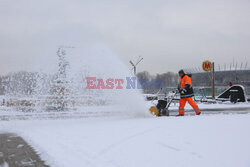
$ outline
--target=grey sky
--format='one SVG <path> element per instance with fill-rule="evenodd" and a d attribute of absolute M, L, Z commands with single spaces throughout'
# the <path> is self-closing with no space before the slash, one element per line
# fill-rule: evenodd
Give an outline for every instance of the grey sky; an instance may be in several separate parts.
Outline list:
<path fill-rule="evenodd" d="M 239 62 L 250 62 L 250 0 L 171 0 L 126 0 L 121 1 L 117 0 L 36 0 L 0 0 L 0 74 L 12 71 L 23 70 L 32 70 L 38 61 L 42 59 L 46 60 L 46 56 L 54 56 L 58 46 L 63 45 L 77 45 L 80 43 L 102 43 L 108 47 L 127 64 L 130 59 L 135 59 L 140 55 L 144 57 L 144 62 L 138 67 L 139 71 L 147 70 L 153 73 L 161 73 L 167 71 L 176 71 L 181 68 L 199 67 L 202 61 L 207 59 L 214 61 L 218 64 L 230 63 L 237 60 Z"/>

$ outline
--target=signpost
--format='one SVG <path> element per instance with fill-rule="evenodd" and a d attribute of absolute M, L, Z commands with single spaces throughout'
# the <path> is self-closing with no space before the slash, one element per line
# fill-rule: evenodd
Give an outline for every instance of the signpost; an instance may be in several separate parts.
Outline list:
<path fill-rule="evenodd" d="M 207 60 L 203 62 L 202 67 L 204 71 L 211 71 L 212 67 L 212 63 L 209 61 Z"/>
<path fill-rule="evenodd" d="M 215 100 L 215 74 L 214 65 L 214 61 L 212 64 L 212 99 Z"/>
<path fill-rule="evenodd" d="M 215 99 L 215 73 L 214 66 L 214 62 L 211 62 L 207 60 L 203 62 L 202 67 L 204 71 L 207 71 L 205 72 L 211 71 L 212 75 L 212 99 Z"/>

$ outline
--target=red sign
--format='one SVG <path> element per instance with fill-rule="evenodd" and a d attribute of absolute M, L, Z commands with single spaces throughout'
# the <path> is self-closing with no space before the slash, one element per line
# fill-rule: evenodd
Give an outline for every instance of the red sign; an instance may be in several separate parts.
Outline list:
<path fill-rule="evenodd" d="M 202 65 L 204 71 L 210 71 L 212 68 L 212 63 L 211 62 L 207 60 L 208 61 L 204 61 Z"/>

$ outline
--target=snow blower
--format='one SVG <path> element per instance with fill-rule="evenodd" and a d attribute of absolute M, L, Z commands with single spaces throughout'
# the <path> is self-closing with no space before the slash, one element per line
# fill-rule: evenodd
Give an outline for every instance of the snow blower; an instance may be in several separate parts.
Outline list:
<path fill-rule="evenodd" d="M 149 110 L 152 115 L 159 116 L 169 116 L 169 107 L 177 93 L 177 91 L 173 91 L 173 94 L 166 98 L 168 99 L 164 100 L 158 100 L 158 104 L 155 106 L 150 107 L 150 109 Z"/>

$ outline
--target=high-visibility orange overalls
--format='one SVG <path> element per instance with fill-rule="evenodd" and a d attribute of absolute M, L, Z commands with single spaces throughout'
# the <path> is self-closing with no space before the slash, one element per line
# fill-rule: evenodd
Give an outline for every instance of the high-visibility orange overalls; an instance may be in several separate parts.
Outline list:
<path fill-rule="evenodd" d="M 180 96 L 181 96 L 179 104 L 179 115 L 184 115 L 184 108 L 186 104 L 187 101 L 192 107 L 196 113 L 196 114 L 200 114 L 200 110 L 197 104 L 193 100 L 192 96 L 194 95 L 193 92 L 192 84 L 191 79 L 192 78 L 187 75 L 183 75 L 185 76 L 179 78 L 179 83 L 178 87 L 180 90 Z"/>

